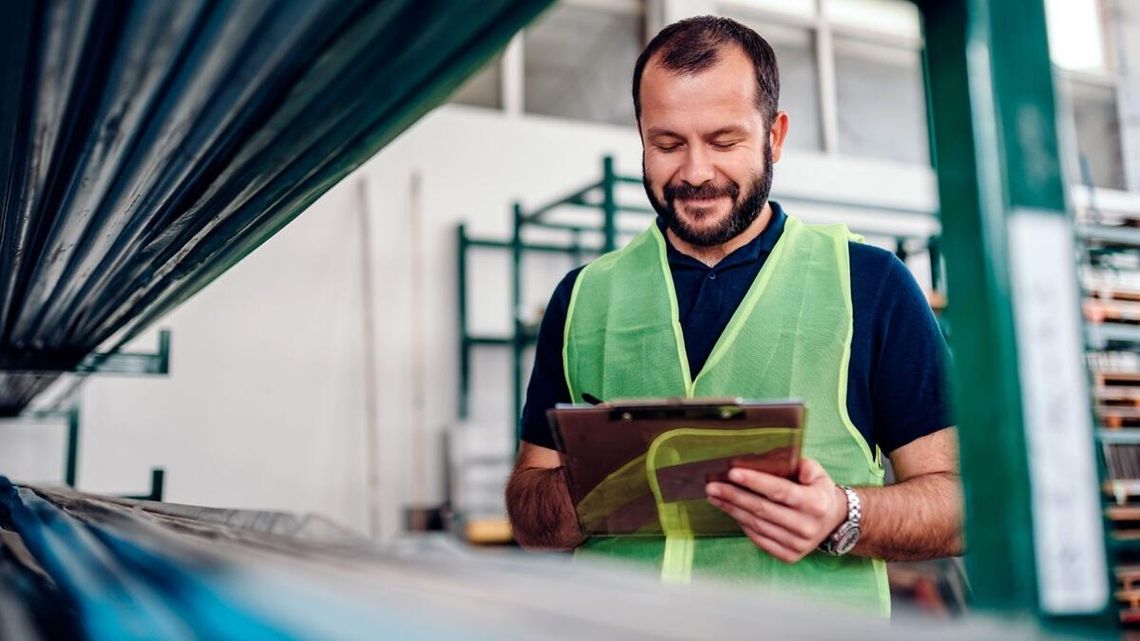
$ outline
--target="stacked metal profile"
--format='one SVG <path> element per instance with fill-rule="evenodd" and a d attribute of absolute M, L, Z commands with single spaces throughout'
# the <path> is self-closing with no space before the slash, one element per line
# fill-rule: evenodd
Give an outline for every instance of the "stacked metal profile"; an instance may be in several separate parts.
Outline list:
<path fill-rule="evenodd" d="M 99 345 L 121 343 L 194 294 L 278 231 L 324 192 L 444 98 L 550 0 L 277 0 L 272 2 L 15 0 L 6 4 L 0 27 L 0 302 L 0 414 L 15 414 L 59 372 L 70 370 Z"/>
<path fill-rule="evenodd" d="M 668 587 L 655 576 L 532 554 L 471 553 L 442 538 L 411 539 L 382 549 L 320 518 L 138 502 L 13 485 L 0 476 L 0 632 L 19 639 L 66 638 L 119 641 L 133 639 L 334 639 L 522 639 L 673 640 L 703 638 L 731 640 L 912 639 L 1030 639 L 1040 631 L 1023 621 L 1002 623 L 980 619 L 925 621 L 900 613 L 892 623 L 841 611 L 826 612 L 750 589 L 713 584 Z"/>

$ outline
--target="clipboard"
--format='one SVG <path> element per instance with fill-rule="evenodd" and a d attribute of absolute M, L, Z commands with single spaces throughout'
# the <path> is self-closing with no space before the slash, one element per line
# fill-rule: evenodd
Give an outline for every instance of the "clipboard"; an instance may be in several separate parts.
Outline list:
<path fill-rule="evenodd" d="M 799 400 L 755 401 L 728 398 L 623 400 L 592 406 L 559 406 L 547 412 L 556 445 L 564 459 L 569 492 L 577 510 L 580 529 L 585 536 L 661 536 L 665 535 L 722 536 L 741 532 L 733 519 L 707 502 L 704 487 L 711 480 L 725 481 L 731 467 L 746 467 L 793 479 L 798 473 L 806 414 L 805 405 Z"/>

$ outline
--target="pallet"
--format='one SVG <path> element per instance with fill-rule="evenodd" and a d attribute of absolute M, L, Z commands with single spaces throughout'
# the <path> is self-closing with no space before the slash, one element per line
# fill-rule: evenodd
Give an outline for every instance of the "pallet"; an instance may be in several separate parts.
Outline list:
<path fill-rule="evenodd" d="M 1140 385 L 1140 371 L 1116 371 L 1096 370 L 1091 372 L 1099 387 L 1122 385 Z"/>
<path fill-rule="evenodd" d="M 1094 299 L 1098 300 L 1109 301 L 1140 302 L 1140 291 L 1111 288 L 1096 288 L 1089 291 L 1090 296 Z"/>
<path fill-rule="evenodd" d="M 1140 506 L 1112 506 L 1105 509 L 1106 514 L 1111 521 L 1140 521 Z"/>
<path fill-rule="evenodd" d="M 1140 480 L 1134 479 L 1116 479 L 1105 481 L 1103 485 L 1103 490 L 1105 494 L 1113 499 L 1117 504 L 1122 506 L 1128 503 L 1131 498 L 1140 498 Z"/>
<path fill-rule="evenodd" d="M 1095 398 L 1103 406 L 1111 406 L 1140 407 L 1140 386 L 1126 385 L 1108 385 L 1096 387 L 1093 392 Z"/>
<path fill-rule="evenodd" d="M 1117 566 L 1114 570 L 1115 578 L 1120 582 L 1122 589 L 1129 590 L 1140 588 L 1140 565 L 1125 565 L 1123 566 Z"/>
<path fill-rule="evenodd" d="M 1085 300 L 1083 306 L 1084 315 L 1089 322 L 1096 323 L 1110 322 L 1128 324 L 1140 324 L 1140 302 L 1118 301 L 1108 301 L 1091 298 Z"/>
<path fill-rule="evenodd" d="M 1110 430 L 1123 428 L 1140 427 L 1140 407 L 1131 407 L 1096 405 L 1096 412 L 1103 426 Z"/>

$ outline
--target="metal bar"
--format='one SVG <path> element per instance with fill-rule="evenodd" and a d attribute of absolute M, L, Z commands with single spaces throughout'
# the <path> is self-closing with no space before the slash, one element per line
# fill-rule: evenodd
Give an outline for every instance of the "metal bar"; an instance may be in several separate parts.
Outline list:
<path fill-rule="evenodd" d="M 165 471 L 161 468 L 152 468 L 151 472 L 150 489 L 148 493 L 144 495 L 136 495 L 123 497 L 129 499 L 149 501 L 162 501 L 164 494 L 164 487 Z"/>
<path fill-rule="evenodd" d="M 470 380 L 471 359 L 470 355 L 471 339 L 468 328 L 467 295 L 468 282 L 467 273 L 467 255 L 469 243 L 466 231 L 466 225 L 461 223 L 457 227 L 456 233 L 457 261 L 456 265 L 457 273 L 457 320 L 459 336 L 459 361 L 460 367 L 458 393 L 458 415 L 461 420 L 468 418 L 469 412 Z"/>
<path fill-rule="evenodd" d="M 600 183 L 594 183 L 580 189 L 566 196 L 536 208 L 525 214 L 523 218 L 526 223 L 533 223 L 539 221 L 543 215 L 562 206 L 571 205 L 592 206 L 584 202 L 585 197 L 594 190 L 599 188 Z"/>
<path fill-rule="evenodd" d="M 1098 429 L 1097 434 L 1098 440 L 1105 444 L 1116 445 L 1133 445 L 1140 444 L 1140 429 L 1131 428 L 1133 429 L 1123 428 L 1125 429 Z"/>
<path fill-rule="evenodd" d="M 1076 225 L 1076 233 L 1081 239 L 1107 242 L 1140 249 L 1140 228 L 1117 226 L 1111 226 L 1081 223 Z"/>
<path fill-rule="evenodd" d="M 614 161 L 612 156 L 606 155 L 603 159 L 602 199 L 604 249 L 605 253 L 612 251 L 616 248 L 616 225 L 617 205 L 615 191 L 616 179 L 615 181 Z"/>
<path fill-rule="evenodd" d="M 1140 345 L 1140 326 L 1115 323 L 1088 323 L 1085 328 L 1088 344 L 1097 349 L 1104 349 L 1111 343 L 1120 343 L 1132 346 Z"/>
<path fill-rule="evenodd" d="M 928 241 L 927 245 L 928 249 L 930 264 L 931 286 L 934 291 L 942 291 L 944 286 L 944 281 L 942 261 L 941 240 L 940 236 L 931 236 Z"/>
<path fill-rule="evenodd" d="M 472 346 L 495 345 L 501 345 L 508 346 L 513 344 L 514 340 L 512 336 L 499 337 L 489 336 L 483 336 L 469 335 L 465 342 Z"/>
<path fill-rule="evenodd" d="M 67 413 L 68 431 L 66 453 L 65 472 L 64 476 L 65 484 L 71 487 L 76 487 L 77 479 L 78 456 L 80 429 L 80 411 L 77 406 L 73 406 Z"/>
<path fill-rule="evenodd" d="M 533 251 L 547 253 L 565 253 L 569 252 L 573 249 L 571 245 L 562 245 L 546 243 L 522 243 L 522 249 L 526 251 Z M 480 239 L 468 237 L 468 247 L 475 248 L 498 249 L 504 249 L 508 250 L 512 249 L 513 245 L 511 241 L 505 241 L 489 239 Z M 601 251 L 601 247 L 595 247 L 586 245 L 581 248 L 585 250 L 597 253 Z"/>
<path fill-rule="evenodd" d="M 522 316 L 522 265 L 523 253 L 522 232 L 525 219 L 521 205 L 517 202 L 512 206 L 513 218 L 513 228 L 511 262 L 512 267 L 511 290 L 512 346 L 512 395 L 513 405 L 512 418 L 516 427 L 516 449 L 521 441 L 521 416 L 523 404 L 523 394 L 522 390 L 523 368 L 524 330 Z"/>
<path fill-rule="evenodd" d="M 0 370 L 12 372 L 38 373 L 42 372 L 59 373 L 94 374 L 163 375 L 169 373 L 170 335 L 169 329 L 159 331 L 157 351 L 153 353 L 123 352 L 98 352 L 89 354 L 85 357 L 75 352 L 38 352 L 32 351 L 14 352 L 0 352 Z"/>
<path fill-rule="evenodd" d="M 839 137 L 839 123 L 838 90 L 833 37 L 830 21 L 821 18 L 824 11 L 821 0 L 817 0 L 816 14 L 817 18 L 814 36 L 817 71 L 818 69 L 817 87 L 820 97 L 819 112 L 822 149 L 826 154 L 834 155 L 840 152 Z"/>
<path fill-rule="evenodd" d="M 373 282 L 373 262 L 371 212 L 367 178 L 357 179 L 357 214 L 360 258 L 361 330 L 362 374 L 364 426 L 365 498 L 369 536 L 376 540 L 381 534 L 381 515 L 382 489 L 380 451 L 382 444 L 380 429 L 378 392 L 379 388 L 375 334 L 376 312 L 376 294 Z"/>
<path fill-rule="evenodd" d="M 541 221 L 527 223 L 527 225 L 541 228 L 577 232 L 587 231 L 590 227 L 579 224 Z M 620 235 L 633 235 L 643 232 L 644 228 L 637 229 L 631 228 L 617 228 L 616 233 Z M 623 208 L 618 208 L 619 213 L 627 211 Z"/>
<path fill-rule="evenodd" d="M 905 263 L 909 256 L 909 253 L 906 246 L 907 237 L 895 237 L 895 255 L 901 262 Z"/>
<path fill-rule="evenodd" d="M 570 249 L 570 255 L 572 262 L 575 267 L 581 265 L 583 261 L 581 239 L 581 229 L 572 231 L 572 237 Z"/>

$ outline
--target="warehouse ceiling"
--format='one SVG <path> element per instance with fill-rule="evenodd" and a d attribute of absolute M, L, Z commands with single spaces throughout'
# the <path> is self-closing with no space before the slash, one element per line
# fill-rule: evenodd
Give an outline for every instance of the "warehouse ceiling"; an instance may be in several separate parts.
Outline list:
<path fill-rule="evenodd" d="M 8 2 L 0 29 L 0 264 L 0 413 L 14 414 L 60 373 L 75 367 L 88 353 L 107 342 L 122 343 L 208 284 L 284 226 L 332 186 L 442 100 L 551 0 L 324 0 L 131 2 L 65 0 Z"/>

